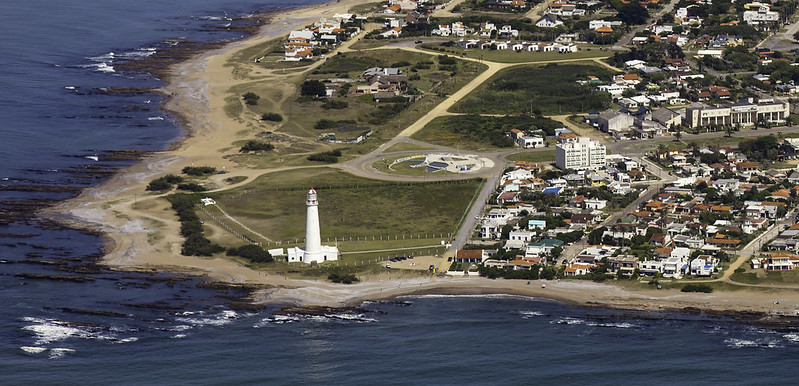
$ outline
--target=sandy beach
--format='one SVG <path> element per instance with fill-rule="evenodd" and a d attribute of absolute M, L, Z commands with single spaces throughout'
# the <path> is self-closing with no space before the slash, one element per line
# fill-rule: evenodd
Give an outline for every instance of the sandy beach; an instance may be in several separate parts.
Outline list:
<path fill-rule="evenodd" d="M 357 305 L 366 300 L 387 299 L 408 294 L 513 294 L 552 299 L 583 306 L 602 306 L 626 309 L 678 309 L 693 307 L 708 310 L 741 310 L 794 315 L 799 308 L 799 292 L 784 290 L 744 290 L 706 294 L 688 294 L 673 290 L 638 290 L 634 292 L 612 285 L 573 280 L 528 282 L 521 280 L 494 280 L 476 277 L 427 277 L 399 278 L 390 272 L 362 278 L 361 282 L 351 285 L 340 285 L 321 280 L 296 280 L 252 270 L 230 259 L 181 256 L 180 251 L 183 240 L 179 233 L 180 226 L 167 201 L 145 192 L 146 184 L 155 177 L 170 173 L 179 174 L 183 167 L 191 165 L 209 165 L 228 171 L 223 177 L 260 175 L 263 171 L 244 168 L 225 159 L 224 155 L 235 153 L 229 143 L 246 137 L 246 124 L 226 116 L 223 106 L 231 86 L 248 80 L 237 79 L 225 62 L 238 50 L 287 35 L 290 30 L 302 28 L 321 17 L 345 12 L 363 0 L 341 0 L 341 1 L 276 13 L 257 35 L 199 55 L 174 67 L 169 82 L 161 91 L 170 97 L 165 109 L 181 117 L 188 135 L 168 151 L 152 153 L 140 162 L 120 172 L 101 185 L 83 192 L 80 196 L 49 209 L 44 215 L 75 225 L 87 227 L 102 233 L 107 241 L 104 262 L 115 269 L 154 269 L 207 276 L 212 281 L 260 284 L 269 288 L 255 294 L 255 301 L 275 304 L 341 306 Z M 219 183 L 223 176 L 214 176 Z"/>

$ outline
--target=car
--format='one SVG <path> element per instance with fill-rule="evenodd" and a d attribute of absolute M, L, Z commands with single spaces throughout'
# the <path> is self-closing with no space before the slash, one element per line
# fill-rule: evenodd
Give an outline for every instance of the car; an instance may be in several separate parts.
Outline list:
<path fill-rule="evenodd" d="M 435 265 L 431 264 L 428 269 L 431 271 L 435 270 Z"/>
<path fill-rule="evenodd" d="M 423 40 L 417 40 L 413 43 L 418 44 L 422 44 L 423 42 Z"/>
<path fill-rule="evenodd" d="M 390 263 L 386 263 L 385 267 L 387 268 L 391 268 L 391 264 Z"/>
<path fill-rule="evenodd" d="M 452 261 L 452 257 L 450 257 L 452 256 L 448 257 L 447 261 L 450 262 Z"/>
<path fill-rule="evenodd" d="M 413 259 L 415 257 L 411 254 L 410 254 L 406 257 L 409 259 Z"/>

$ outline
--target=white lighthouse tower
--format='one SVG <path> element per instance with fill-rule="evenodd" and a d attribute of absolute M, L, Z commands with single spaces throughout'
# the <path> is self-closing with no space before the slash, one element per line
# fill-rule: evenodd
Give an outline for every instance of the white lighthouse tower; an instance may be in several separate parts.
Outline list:
<path fill-rule="evenodd" d="M 322 253 L 318 208 L 317 193 L 312 187 L 307 193 L 306 210 L 306 230 L 304 256 L 303 259 L 304 262 L 319 261 Z"/>
<path fill-rule="evenodd" d="M 297 247 L 288 249 L 287 257 L 289 262 L 302 262 L 310 264 L 314 262 L 319 263 L 324 261 L 337 260 L 339 252 L 337 247 L 333 246 L 325 246 L 321 245 L 320 225 L 318 209 L 317 192 L 312 188 L 307 192 L 306 209 L 306 225 L 305 248 Z"/>

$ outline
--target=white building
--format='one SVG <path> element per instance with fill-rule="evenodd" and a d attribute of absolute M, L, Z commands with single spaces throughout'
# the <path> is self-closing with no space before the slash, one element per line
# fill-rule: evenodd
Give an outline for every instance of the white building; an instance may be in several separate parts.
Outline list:
<path fill-rule="evenodd" d="M 319 263 L 324 261 L 337 260 L 339 252 L 336 246 L 325 246 L 321 245 L 317 195 L 316 191 L 312 187 L 307 194 L 306 209 L 306 228 L 305 247 L 296 247 L 288 249 L 287 253 L 289 262 Z"/>
<path fill-rule="evenodd" d="M 606 150 L 604 145 L 594 140 L 584 137 L 579 137 L 577 141 L 556 145 L 556 166 L 561 169 L 592 170 L 598 169 L 605 166 L 605 162 Z"/>
<path fill-rule="evenodd" d="M 779 20 L 779 13 L 774 11 L 770 11 L 769 5 L 761 5 L 758 10 L 749 10 L 744 12 L 743 15 L 744 22 L 751 25 L 756 25 L 762 23 L 771 22 L 775 22 Z"/>

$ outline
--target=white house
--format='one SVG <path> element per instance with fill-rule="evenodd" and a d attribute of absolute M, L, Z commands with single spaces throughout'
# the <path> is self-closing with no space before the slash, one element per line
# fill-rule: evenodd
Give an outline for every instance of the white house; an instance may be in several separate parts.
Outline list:
<path fill-rule="evenodd" d="M 517 144 L 524 148 L 535 148 L 544 147 L 545 145 L 543 138 L 539 137 L 524 136 L 517 139 Z"/>
<path fill-rule="evenodd" d="M 563 20 L 559 16 L 552 14 L 546 14 L 539 19 L 535 24 L 537 27 L 546 28 L 553 28 L 564 24 Z"/>

